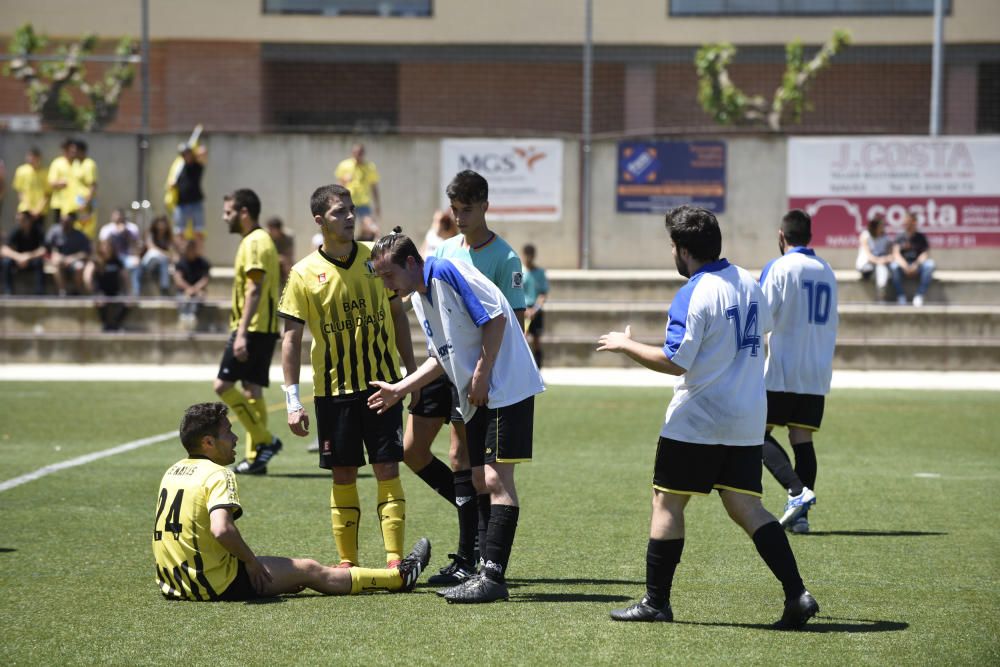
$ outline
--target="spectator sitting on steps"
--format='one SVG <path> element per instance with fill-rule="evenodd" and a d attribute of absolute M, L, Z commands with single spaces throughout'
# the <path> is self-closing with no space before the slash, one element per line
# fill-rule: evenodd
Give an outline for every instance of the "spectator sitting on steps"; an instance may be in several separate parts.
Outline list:
<path fill-rule="evenodd" d="M 897 303 L 904 306 L 907 302 L 903 282 L 904 278 L 918 278 L 919 282 L 912 304 L 918 307 L 924 305 L 924 296 L 930 284 L 936 265 L 929 255 L 929 243 L 925 235 L 917 231 L 917 220 L 911 212 L 904 220 L 904 231 L 895 240 L 893 247 L 893 260 L 890 266 L 893 282 L 897 296 Z"/>
<path fill-rule="evenodd" d="M 869 221 L 867 228 L 859 236 L 859 249 L 856 266 L 863 279 L 868 280 L 874 273 L 877 300 L 884 300 L 890 274 L 889 266 L 893 259 L 892 250 L 892 240 L 887 234 L 885 228 L 885 219 L 881 216 L 877 216 Z"/>
<path fill-rule="evenodd" d="M 84 233 L 75 228 L 77 217 L 75 213 L 69 213 L 61 216 L 59 225 L 52 227 L 46 236 L 45 245 L 50 254 L 50 263 L 55 271 L 54 276 L 58 294 L 64 297 L 67 293 L 66 282 L 68 277 L 73 282 L 74 294 L 84 293 L 84 270 L 88 264 L 91 251 L 91 242 Z"/>
<path fill-rule="evenodd" d="M 200 305 L 205 299 L 210 278 L 210 263 L 200 255 L 198 243 L 191 239 L 186 242 L 184 253 L 175 265 L 174 282 L 178 293 L 179 305 L 179 316 L 182 327 L 188 331 L 193 331 L 197 325 L 197 315 Z"/>

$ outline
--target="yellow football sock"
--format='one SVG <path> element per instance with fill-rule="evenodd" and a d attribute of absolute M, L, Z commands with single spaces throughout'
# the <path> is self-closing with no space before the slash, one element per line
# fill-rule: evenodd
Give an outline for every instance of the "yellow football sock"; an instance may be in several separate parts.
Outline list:
<path fill-rule="evenodd" d="M 391 479 L 378 481 L 377 488 L 378 513 L 386 552 L 387 562 L 402 559 L 405 527 L 405 499 L 400 478 L 396 477 Z"/>
<path fill-rule="evenodd" d="M 246 429 L 248 435 L 246 445 L 247 459 L 252 461 L 256 455 L 256 446 L 271 441 L 271 435 L 257 417 L 257 410 L 240 390 L 235 387 L 230 387 L 219 396 Z"/>
<path fill-rule="evenodd" d="M 331 518 L 333 535 L 341 562 L 358 563 L 358 525 L 360 517 L 360 502 L 356 484 L 334 484 L 331 493 Z"/>
<path fill-rule="evenodd" d="M 381 590 L 390 591 L 398 591 L 402 586 L 402 577 L 397 569 L 380 569 L 353 567 L 349 569 L 351 577 L 351 594 Z"/>
<path fill-rule="evenodd" d="M 261 441 L 257 441 L 251 434 L 248 439 L 252 444 L 253 449 L 255 453 L 260 446 L 271 443 L 273 439 L 273 435 L 267 427 L 268 421 L 268 416 L 266 403 L 263 398 L 255 399 L 246 399 L 256 419 L 263 431 L 264 437 Z"/>

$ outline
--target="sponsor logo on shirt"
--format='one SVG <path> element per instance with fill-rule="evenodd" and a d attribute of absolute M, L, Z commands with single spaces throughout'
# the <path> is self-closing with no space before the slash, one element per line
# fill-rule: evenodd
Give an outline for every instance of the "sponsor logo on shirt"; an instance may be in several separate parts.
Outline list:
<path fill-rule="evenodd" d="M 325 272 L 324 273 L 320 273 L 317 277 L 319 285 L 320 284 L 325 284 L 327 280 L 327 276 Z"/>
<path fill-rule="evenodd" d="M 523 288 L 523 272 L 512 272 L 512 282 L 511 287 L 517 289 Z"/>

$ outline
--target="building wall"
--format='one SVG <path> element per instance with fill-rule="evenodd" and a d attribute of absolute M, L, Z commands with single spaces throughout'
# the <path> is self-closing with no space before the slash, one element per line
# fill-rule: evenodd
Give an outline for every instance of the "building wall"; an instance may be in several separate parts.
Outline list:
<path fill-rule="evenodd" d="M 238 242 L 221 223 L 222 195 L 240 187 L 250 187 L 259 193 L 263 203 L 262 222 L 273 215 L 281 216 L 295 235 L 297 254 L 304 255 L 316 230 L 307 203 L 314 188 L 333 182 L 333 169 L 348 153 L 357 135 L 303 134 L 214 134 L 207 136 L 209 162 L 204 182 L 208 234 L 206 248 L 211 263 L 222 266 L 230 264 Z M 777 253 L 776 228 L 786 206 L 786 140 L 782 137 L 735 137 L 727 139 L 727 177 L 726 210 L 721 216 L 725 257 L 746 267 L 758 268 Z M 617 142 L 602 139 L 593 145 L 591 267 L 597 269 L 670 269 L 669 244 L 660 215 L 618 214 L 615 209 L 615 174 L 617 166 Z M 382 176 L 383 230 L 399 225 L 418 240 L 425 233 L 444 186 L 440 181 L 440 145 L 437 137 L 370 136 L 365 141 L 369 158 L 377 164 Z M 540 263 L 551 268 L 578 268 L 580 240 L 580 169 L 578 141 L 564 140 L 563 218 L 555 222 L 506 222 L 492 226 L 517 249 L 530 241 L 538 247 Z M 85 136 L 100 170 L 99 218 L 106 220 L 115 205 L 129 207 L 137 191 L 137 146 L 134 136 L 104 133 Z M 187 135 L 170 134 L 153 137 L 150 150 L 150 192 L 154 211 L 162 211 L 163 184 L 177 145 Z M 11 168 L 21 162 L 28 146 L 40 145 L 47 163 L 58 153 L 59 134 L 0 135 L 0 156 Z M 996 269 L 996 249 L 954 250 L 935 250 L 939 268 Z M 853 268 L 855 250 L 822 251 L 836 268 Z M 2 234 L 13 225 L 14 204 L 3 207 Z"/>

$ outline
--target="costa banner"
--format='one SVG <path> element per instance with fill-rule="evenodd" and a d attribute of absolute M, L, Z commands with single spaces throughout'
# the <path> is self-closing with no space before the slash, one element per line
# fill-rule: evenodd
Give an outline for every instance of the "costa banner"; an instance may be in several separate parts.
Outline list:
<path fill-rule="evenodd" d="M 446 186 L 458 172 L 469 169 L 480 173 L 489 182 L 489 202 L 488 219 L 499 221 L 559 221 L 562 217 L 563 146 L 561 140 L 544 139 L 446 139 L 441 141 L 441 207 L 446 208 L 449 204 L 445 191 Z"/>
<path fill-rule="evenodd" d="M 920 230 L 935 248 L 968 248 L 1000 246 L 1000 138 L 978 137 L 920 137 L 882 136 L 869 137 L 790 138 L 788 142 L 787 189 L 788 207 L 806 210 L 813 218 L 813 245 L 831 247 L 856 247 L 859 233 L 874 216 L 885 217 L 890 236 L 900 232 L 906 213 L 914 213 Z"/>

